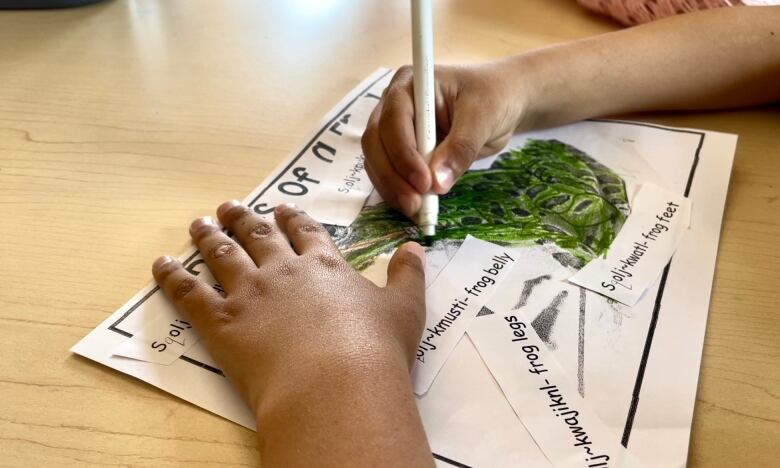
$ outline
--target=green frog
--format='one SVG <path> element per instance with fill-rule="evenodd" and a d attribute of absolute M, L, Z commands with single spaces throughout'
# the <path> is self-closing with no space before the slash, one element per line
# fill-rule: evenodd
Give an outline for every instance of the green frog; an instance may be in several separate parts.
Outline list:
<path fill-rule="evenodd" d="M 511 149 L 499 155 L 488 169 L 469 171 L 455 184 L 449 193 L 440 197 L 440 208 L 433 248 L 441 241 L 463 241 L 468 234 L 486 241 L 509 246 L 517 246 L 552 243 L 570 254 L 579 267 L 605 252 L 623 224 L 630 210 L 624 181 L 619 175 L 575 147 L 556 140 L 530 139 L 523 147 Z M 359 271 L 369 267 L 378 255 L 390 252 L 403 242 L 420 239 L 420 231 L 414 223 L 384 203 L 363 208 L 356 220 L 348 227 L 330 227 L 334 240 L 350 264 Z"/>

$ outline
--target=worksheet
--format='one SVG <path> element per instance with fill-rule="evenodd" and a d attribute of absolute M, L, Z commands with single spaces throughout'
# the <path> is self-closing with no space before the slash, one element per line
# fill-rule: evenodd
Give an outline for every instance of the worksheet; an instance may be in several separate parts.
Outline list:
<path fill-rule="evenodd" d="M 443 201 L 441 240 L 428 254 L 434 258 L 456 251 L 461 232 L 514 248 L 520 271 L 506 280 L 488 304 L 500 313 L 522 312 L 586 404 L 612 432 L 615 439 L 645 466 L 685 466 L 718 240 L 736 137 L 719 133 L 663 127 L 635 122 L 589 121 L 554 129 L 516 135 L 503 152 L 477 163 Z M 633 211 L 644 212 L 645 205 L 631 206 L 643 188 L 659 187 L 690 203 L 671 262 L 665 262 L 633 308 L 573 284 L 569 281 L 581 268 L 604 255 Z M 465 443 L 478 418 L 472 418 L 468 424 L 457 424 L 448 411 L 498 412 L 495 401 L 477 398 L 478 388 L 487 389 L 500 378 L 492 374 L 480 383 L 478 373 L 461 371 L 473 368 L 480 350 L 471 337 L 460 342 L 427 395 L 420 400 L 420 409 L 434 445 L 466 465 L 512 465 L 508 452 L 481 457 L 479 447 Z M 379 230 L 385 236 L 355 235 L 386 243 L 396 232 L 415 228 L 398 219 L 395 232 L 387 224 Z M 377 219 L 375 212 L 386 208 L 367 206 L 348 230 L 362 231 L 361 219 Z M 504 434 L 486 419 L 480 433 L 494 442 Z M 369 277 L 380 280 L 384 263 L 365 268 Z M 359 269 L 364 263 L 347 241 L 344 250 L 348 258 L 356 258 Z M 357 244 L 361 252 L 368 251 L 363 242 Z M 391 242 L 404 242 L 404 236 Z"/>
<path fill-rule="evenodd" d="M 736 140 L 734 135 L 632 122 L 593 120 L 553 129 L 515 135 L 503 151 L 477 162 L 442 200 L 436 240 L 429 249 L 426 276 L 427 320 L 413 371 L 414 391 L 435 458 L 440 466 L 679 466 L 685 464 L 721 221 Z M 385 205 L 373 190 L 364 168 L 360 139 L 368 117 L 391 76 L 391 70 L 378 70 L 346 96 L 325 118 L 309 139 L 243 201 L 261 215 L 268 215 L 277 203 L 294 202 L 323 222 L 351 265 L 377 284 L 384 284 L 387 261 L 400 243 L 420 237 L 416 226 Z M 145 381 L 246 427 L 254 428 L 253 418 L 194 334 L 152 282 L 72 348 L 74 352 Z M 539 428 L 553 427 L 556 416 L 545 408 L 518 407 L 514 395 L 527 390 L 529 379 L 518 379 L 516 356 L 489 344 L 505 338 L 508 317 L 522 321 L 542 346 L 538 352 L 571 391 L 567 398 L 581 406 L 609 452 L 587 454 L 576 463 L 562 454 L 572 447 L 558 444 Z M 624 225 L 638 224 L 640 233 L 669 240 L 668 256 L 658 271 L 644 270 L 642 291 L 632 295 L 633 306 L 570 282 L 591 263 L 614 260 L 610 253 Z M 644 220 L 638 213 L 655 213 L 649 193 L 669 194 L 656 233 L 641 230 Z M 195 250 L 181 256 L 186 268 L 218 287 Z M 637 272 L 625 267 L 618 279 Z M 606 454 L 621 453 L 607 465 Z M 617 288 L 632 283 L 612 279 Z M 661 258 L 654 250 L 643 258 Z"/>

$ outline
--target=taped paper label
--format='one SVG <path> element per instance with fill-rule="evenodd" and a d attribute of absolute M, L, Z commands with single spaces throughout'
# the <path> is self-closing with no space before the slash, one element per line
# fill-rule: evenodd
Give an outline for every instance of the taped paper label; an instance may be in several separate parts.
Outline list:
<path fill-rule="evenodd" d="M 631 213 L 606 254 L 606 258 L 595 258 L 568 280 L 573 283 L 627 305 L 634 306 L 640 299 L 642 295 L 658 277 L 676 250 L 682 236 L 690 224 L 690 200 L 683 196 L 666 190 L 652 183 L 646 183 L 641 188 L 634 201 Z"/>
<path fill-rule="evenodd" d="M 469 336 L 515 412 L 549 460 L 557 467 L 585 467 L 596 468 L 641 466 L 639 462 L 618 444 L 619 437 L 611 431 L 586 404 L 566 378 L 562 370 L 527 319 L 518 310 L 507 314 L 495 313 L 488 302 L 487 308 L 490 312 L 474 320 L 467 331 Z"/>
<path fill-rule="evenodd" d="M 161 313 L 147 324 L 142 330 L 123 342 L 114 350 L 113 355 L 164 365 L 170 365 L 192 347 L 199 340 L 191 324 L 186 320 L 172 314 Z"/>
<path fill-rule="evenodd" d="M 468 236 L 456 254 L 432 284 L 426 290 L 426 323 L 417 352 L 412 374 L 414 391 L 418 396 L 426 393 L 457 343 L 462 337 L 471 321 L 490 297 L 495 292 L 514 264 L 516 255 L 509 249 Z"/>

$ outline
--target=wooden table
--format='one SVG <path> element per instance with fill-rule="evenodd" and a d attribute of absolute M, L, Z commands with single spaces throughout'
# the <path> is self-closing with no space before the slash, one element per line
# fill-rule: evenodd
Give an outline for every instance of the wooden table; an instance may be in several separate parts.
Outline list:
<path fill-rule="evenodd" d="M 0 356 L 0 466 L 137 465 L 161 467 L 190 465 L 255 466 L 259 460 L 253 433 L 136 380 L 70 354 L 69 348 L 139 289 L 150 277 L 150 264 L 158 254 L 184 251 L 189 220 L 210 213 L 223 200 L 243 197 L 300 142 L 321 116 L 360 80 L 381 65 L 396 67 L 411 60 L 407 2 L 364 0 L 358 3 L 344 0 L 233 1 L 183 0 L 113 0 L 77 10 L 0 12 Z M 770 107 L 756 110 L 700 114 L 632 116 L 657 122 L 740 134 L 723 228 L 690 452 L 691 466 L 769 466 L 775 464 L 780 438 L 780 319 L 780 252 L 780 109 Z M 616 28 L 612 23 L 586 14 L 571 0 L 451 0 L 436 2 L 436 50 L 440 63 L 483 60 Z"/>

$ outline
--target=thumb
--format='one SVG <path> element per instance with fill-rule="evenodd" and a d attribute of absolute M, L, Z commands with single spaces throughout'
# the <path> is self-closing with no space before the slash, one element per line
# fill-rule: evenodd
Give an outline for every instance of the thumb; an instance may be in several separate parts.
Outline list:
<path fill-rule="evenodd" d="M 388 276 L 387 286 L 391 288 L 397 288 L 405 292 L 403 293 L 414 300 L 419 300 L 419 303 L 424 303 L 425 291 L 425 251 L 420 245 L 414 242 L 407 242 L 397 249 L 390 261 L 388 265 L 387 278 Z"/>
<path fill-rule="evenodd" d="M 434 150 L 430 166 L 433 173 L 433 191 L 439 194 L 447 193 L 456 182 L 478 157 L 480 151 L 487 141 L 489 136 L 481 121 L 480 110 L 472 104 L 461 103 L 456 103 L 452 125 L 447 136 Z"/>

